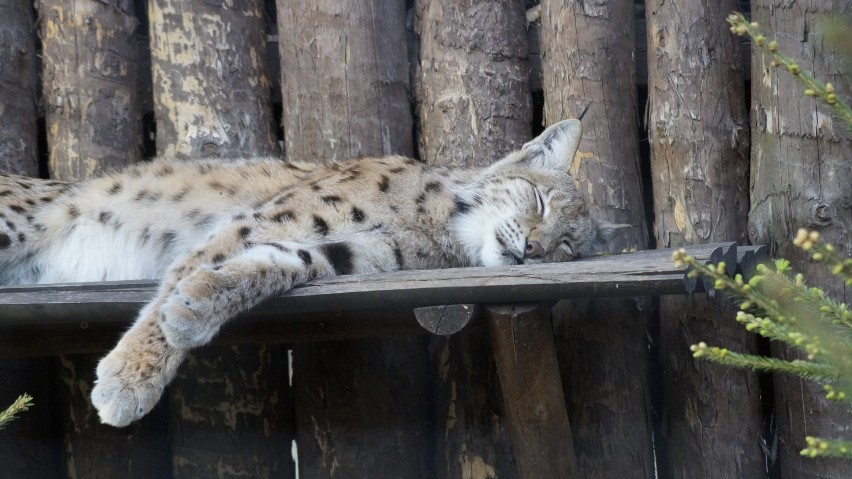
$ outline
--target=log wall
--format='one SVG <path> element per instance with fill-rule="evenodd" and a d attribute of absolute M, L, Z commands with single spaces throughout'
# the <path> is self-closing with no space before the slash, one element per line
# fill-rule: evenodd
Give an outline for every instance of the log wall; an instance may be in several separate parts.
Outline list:
<path fill-rule="evenodd" d="M 34 8 L 0 0 L 0 171 L 66 180 L 82 178 L 145 159 L 145 152 L 189 158 L 283 154 L 308 161 L 399 153 L 433 164 L 485 166 L 526 141 L 544 125 L 585 112 L 583 140 L 571 170 L 597 216 L 636 226 L 613 250 L 728 240 L 769 246 L 807 272 L 811 266 L 788 245 L 798 226 L 817 228 L 844 253 L 850 252 L 850 134 L 788 78 L 771 69 L 762 55 L 754 54 L 749 72 L 723 20 L 729 10 L 750 5 L 757 22 L 778 32 L 779 45 L 843 93 L 852 89 L 837 67 L 841 59 L 819 37 L 819 15 L 828 12 L 850 13 L 848 2 L 757 0 L 692 3 L 555 0 L 470 0 L 222 1 L 126 0 L 111 2 L 40 0 Z M 25 391 L 35 395 L 36 406 L 0 434 L 0 477 L 404 477 L 509 478 L 578 468 L 580 477 L 848 477 L 852 471 L 841 461 L 811 461 L 798 455 L 804 435 L 841 435 L 849 415 L 824 403 L 818 386 L 782 378 L 759 382 L 754 376 L 693 361 L 685 347 L 699 339 L 754 349 L 723 301 L 697 298 L 655 301 L 634 294 L 622 299 L 562 301 L 551 313 L 539 308 L 534 317 L 551 316 L 567 418 L 554 416 L 572 435 L 551 442 L 572 446 L 578 461 L 536 463 L 539 452 L 514 448 L 512 437 L 529 433 L 508 425 L 525 412 L 503 402 L 498 371 L 524 364 L 525 357 L 494 355 L 493 345 L 508 344 L 508 331 L 548 332 L 492 312 L 490 337 L 481 328 L 442 339 L 419 335 L 365 340 L 344 321 L 359 314 L 334 318 L 342 340 L 315 344 L 214 346 L 192 354 L 162 403 L 138 424 L 119 430 L 100 425 L 88 400 L 97 353 L 0 361 L 0 406 Z M 369 319 L 379 330 L 410 312 L 394 309 Z M 817 275 L 814 282 L 842 296 L 842 286 Z M 504 381 L 502 390 L 518 395 L 525 383 Z M 519 349 L 526 354 L 548 356 L 536 348 Z M 305 338 L 321 335 L 303 324 Z M 101 343 L 75 351 L 97 351 Z M 253 341 L 246 332 L 235 341 Z"/>

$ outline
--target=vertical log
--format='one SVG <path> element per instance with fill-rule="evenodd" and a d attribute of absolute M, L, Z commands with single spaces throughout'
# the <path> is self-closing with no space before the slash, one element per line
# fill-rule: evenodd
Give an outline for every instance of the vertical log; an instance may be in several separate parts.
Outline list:
<path fill-rule="evenodd" d="M 9 0 L 1 0 L 0 5 L 0 84 L 2 88 L 0 92 L 0 172 L 4 172 L 27 176 L 38 176 L 37 122 L 38 118 L 36 105 L 37 99 L 36 44 L 35 30 L 32 5 L 28 3 Z"/>
<path fill-rule="evenodd" d="M 232 157 L 242 155 L 265 155 L 278 153 L 270 97 L 270 84 L 266 64 L 266 42 L 263 18 L 263 3 L 259 0 L 207 1 L 153 0 L 148 3 L 150 28 L 154 97 L 158 139 L 157 152 L 160 156 L 197 157 Z"/>
<path fill-rule="evenodd" d="M 0 100 L 0 172 L 31 176 L 38 175 L 37 146 L 37 112 L 36 37 L 32 5 L 27 2 L 0 0 Z M 51 381 L 44 379 L 51 377 L 52 371 L 50 359 L 0 360 L 0 408 L 5 408 L 21 394 L 25 392 L 33 396 L 35 405 L 0 433 L 0 462 L 3 466 L 0 477 L 56 477 L 65 470 L 61 455 L 61 442 L 53 425 L 57 424 L 56 412 L 51 402 Z"/>
<path fill-rule="evenodd" d="M 811 285 L 821 287 L 836 298 L 849 298 L 849 289 L 828 272 L 810 262 L 792 246 L 791 241 L 798 228 L 816 229 L 845 256 L 852 254 L 852 143 L 848 130 L 828 110 L 802 94 L 802 88 L 787 72 L 773 69 L 768 58 L 755 49 L 752 59 L 752 107 L 751 210 L 749 216 L 748 232 L 753 244 L 768 244 L 772 255 L 790 259 L 795 269 L 804 273 Z M 845 405 L 826 403 L 821 386 L 798 378 L 778 375 L 774 378 L 781 478 L 817 477 L 828 478 L 850 477 L 849 461 L 833 460 L 814 460 L 803 457 L 797 452 L 805 447 L 804 436 L 849 437 L 852 432 L 852 416 Z M 769 34 L 768 38 L 777 40 L 779 48 L 819 79 L 833 83 L 838 91 L 848 96 L 852 89 L 852 79 L 841 74 L 841 50 L 822 40 L 820 19 L 825 15 L 851 15 L 852 4 L 843 0 L 796 2 L 773 0 L 752 0 L 753 17 Z M 773 349 L 774 354 L 791 359 L 799 358 L 794 351 L 778 346 Z"/>
<path fill-rule="evenodd" d="M 513 449 L 518 467 L 519 476 L 523 478 L 579 478 L 573 444 L 558 367 L 557 357 L 550 320 L 550 307 L 545 304 L 509 305 L 493 305 L 486 308 L 490 336 L 511 433 Z"/>
<path fill-rule="evenodd" d="M 647 5 L 651 170 L 654 183 L 655 231 L 659 247 L 676 247 L 691 244 L 727 241 L 745 243 L 748 201 L 748 137 L 744 77 L 741 67 L 737 38 L 729 33 L 724 17 L 739 6 L 737 0 L 715 2 L 667 4 L 664 0 L 650 0 Z M 759 384 L 755 373 L 719 367 L 693 360 L 688 347 L 698 341 L 720 344 L 738 351 L 756 353 L 755 338 L 733 319 L 737 309 L 722 295 L 714 299 L 666 297 L 660 299 L 661 349 L 664 378 L 663 438 L 668 444 L 668 463 L 660 466 L 672 477 L 759 477 L 765 474 L 765 464 L 759 440 L 762 430 Z"/>
<path fill-rule="evenodd" d="M 283 119 L 286 155 L 308 161 L 341 160 L 357 156 L 397 153 L 411 156 L 413 135 L 405 25 L 405 2 L 354 0 L 277 1 L 283 97 Z M 422 337 L 396 338 L 301 345 L 294 347 L 294 390 L 297 412 L 297 439 L 301 477 L 428 477 L 426 460 L 429 449 L 424 431 L 429 429 L 425 343 Z"/>
<path fill-rule="evenodd" d="M 130 164 L 141 158 L 141 118 L 138 107 L 137 76 L 137 21 L 131 0 L 106 3 L 83 0 L 64 1 L 56 0 L 40 0 L 38 3 L 44 54 L 43 86 L 49 154 L 48 161 L 51 178 L 66 180 L 83 178 Z"/>
<path fill-rule="evenodd" d="M 192 158 L 215 156 L 228 157 L 272 154 L 277 151 L 266 62 L 263 5 L 260 0 L 238 0 L 233 2 L 152 0 L 148 4 L 158 154 Z M 294 477 L 291 457 L 292 427 L 292 404 L 287 375 L 288 353 L 285 347 L 266 348 L 247 345 L 236 347 L 211 347 L 193 352 L 179 372 L 169 392 L 174 476 L 184 477 Z"/>
<path fill-rule="evenodd" d="M 417 6 L 416 29 L 420 39 L 419 74 L 416 93 L 419 131 L 418 146 L 421 158 L 428 163 L 458 166 L 485 166 L 530 139 L 531 101 L 528 88 L 527 49 L 524 12 L 522 5 L 502 0 L 495 3 L 476 0 L 465 0 L 456 2 L 444 1 L 420 2 Z"/>
<path fill-rule="evenodd" d="M 523 3 L 504 0 L 494 2 L 479 0 L 436 0 L 416 3 L 415 28 L 420 40 L 420 54 L 417 77 L 418 145 L 421 158 L 428 163 L 446 165 L 486 165 L 523 144 L 530 136 L 531 100 L 528 88 L 527 49 Z M 432 386 L 435 399 L 437 442 L 435 446 L 435 475 L 448 478 L 481 477 L 518 477 L 491 350 L 485 337 L 463 332 L 448 338 L 434 338 L 433 343 L 438 370 L 437 379 Z"/>
<path fill-rule="evenodd" d="M 49 175 L 53 178 L 69 180 L 79 179 L 130 164 L 142 158 L 141 142 L 142 134 L 137 87 L 138 75 L 137 18 L 130 0 L 109 4 L 80 0 L 68 1 L 46 0 L 38 2 L 44 58 L 43 79 L 43 95 L 46 111 Z M 162 414 L 159 410 L 127 431 L 101 425 L 89 400 L 89 389 L 94 379 L 95 354 L 60 358 L 58 369 L 62 421 L 64 433 L 65 469 L 73 477 L 102 476 L 150 477 L 168 471 L 170 463 L 168 445 L 163 439 Z M 113 446 L 121 449 L 124 453 L 115 453 Z"/>
<path fill-rule="evenodd" d="M 616 252 L 626 247 L 643 248 L 647 245 L 639 168 L 638 137 L 634 56 L 635 31 L 632 2 L 582 2 L 575 0 L 544 0 L 542 4 L 542 60 L 545 120 L 547 124 L 576 116 L 588 106 L 583 122 L 584 135 L 570 170 L 595 215 L 603 219 L 636 225 L 633 230 L 611 246 Z M 579 468 L 583 477 L 650 477 L 654 474 L 651 437 L 646 326 L 650 303 L 646 297 L 627 300 L 560 303 L 556 319 L 557 345 Z"/>

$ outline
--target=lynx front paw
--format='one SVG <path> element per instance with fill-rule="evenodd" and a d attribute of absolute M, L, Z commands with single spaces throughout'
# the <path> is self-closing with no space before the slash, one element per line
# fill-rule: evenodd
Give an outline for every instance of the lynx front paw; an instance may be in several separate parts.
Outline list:
<path fill-rule="evenodd" d="M 169 357 L 168 355 L 154 356 L 142 353 L 136 353 L 120 343 L 117 347 L 101 360 L 97 368 L 97 379 L 91 394 L 91 401 L 98 411 L 101 422 L 118 427 L 125 426 L 147 414 L 156 405 L 162 394 L 165 386 L 171 378 L 179 362 L 179 358 Z"/>
<path fill-rule="evenodd" d="M 186 349 L 194 348 L 207 344 L 218 331 L 221 324 L 216 313 L 214 290 L 213 286 L 216 281 L 214 272 L 202 270 L 193 274 L 180 282 L 175 290 L 163 305 L 160 326 L 168 343 L 175 348 Z"/>

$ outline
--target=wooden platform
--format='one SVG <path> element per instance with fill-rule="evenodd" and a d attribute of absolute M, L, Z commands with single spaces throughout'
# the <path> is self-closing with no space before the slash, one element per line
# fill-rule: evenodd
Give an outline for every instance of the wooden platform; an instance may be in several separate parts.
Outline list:
<path fill-rule="evenodd" d="M 687 270 L 675 268 L 668 249 L 597 257 L 568 263 L 482 268 L 469 268 L 344 276 L 316 281 L 269 300 L 226 326 L 215 341 L 221 343 L 280 343 L 341 339 L 416 332 L 449 334 L 467 327 L 487 328 L 499 376 L 519 477 L 579 477 L 550 323 L 550 303 L 569 298 L 642 296 L 712 292 L 711 283 L 687 277 Z M 108 350 L 133 320 L 136 313 L 155 293 L 155 282 L 102 283 L 0 287 L 0 358 L 26 357 Z M 764 247 L 740 247 L 727 243 L 689 247 L 690 254 L 706 263 L 725 261 L 731 274 L 738 270 L 749 277 L 757 264 L 767 259 Z"/>
<path fill-rule="evenodd" d="M 266 302 L 226 326 L 216 341 L 220 343 L 286 343 L 426 332 L 418 323 L 413 310 L 444 305 L 553 302 L 570 298 L 687 294 L 711 290 L 710 285 L 687 278 L 685 270 L 674 267 L 669 249 L 597 257 L 573 262 L 488 268 L 465 268 L 344 276 L 315 281 Z M 60 284 L 0 287 L 0 358 L 107 351 L 133 320 L 136 313 L 155 293 L 156 283 L 148 281 Z M 737 247 L 731 243 L 690 246 L 689 253 L 710 263 L 725 259 L 730 268 L 737 266 L 749 276 L 755 264 L 766 256 L 764 247 Z M 481 321 L 481 313 L 476 309 L 466 318 L 475 325 Z M 455 331 L 465 325 L 448 326 L 445 322 L 443 330 Z"/>

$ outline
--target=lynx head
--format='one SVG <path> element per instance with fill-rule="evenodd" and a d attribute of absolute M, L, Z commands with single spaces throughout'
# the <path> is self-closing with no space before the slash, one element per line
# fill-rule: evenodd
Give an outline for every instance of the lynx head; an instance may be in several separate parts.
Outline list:
<path fill-rule="evenodd" d="M 569 167 L 580 142 L 582 125 L 578 119 L 562 121 L 549 127 L 538 137 L 498 162 L 483 170 L 471 187 L 458 195 L 454 227 L 472 264 L 488 266 L 510 264 L 568 261 L 592 253 L 596 248 L 609 240 L 618 229 L 631 227 L 598 220 L 591 217 L 586 203 L 579 193 L 569 172 Z"/>

